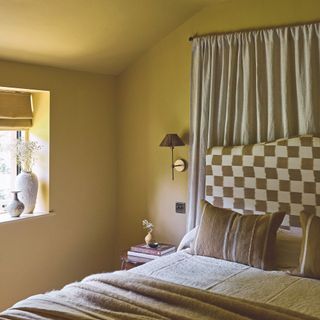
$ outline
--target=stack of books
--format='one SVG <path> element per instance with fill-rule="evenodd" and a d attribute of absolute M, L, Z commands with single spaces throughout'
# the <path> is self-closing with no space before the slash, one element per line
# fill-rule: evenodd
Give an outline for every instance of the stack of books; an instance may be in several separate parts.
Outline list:
<path fill-rule="evenodd" d="M 159 246 L 155 248 L 152 248 L 145 244 L 141 244 L 133 246 L 132 246 L 128 252 L 127 251 L 127 255 L 131 262 L 144 263 L 154 259 L 174 253 L 176 251 L 176 247 L 172 245 L 166 244 L 159 244 Z"/>

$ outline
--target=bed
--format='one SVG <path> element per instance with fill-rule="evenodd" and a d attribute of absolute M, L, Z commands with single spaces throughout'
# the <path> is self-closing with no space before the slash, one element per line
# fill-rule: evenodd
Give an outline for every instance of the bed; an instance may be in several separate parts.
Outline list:
<path fill-rule="evenodd" d="M 264 271 L 236 263 L 207 257 L 194 256 L 184 250 L 128 271 L 120 271 L 109 274 L 92 275 L 81 282 L 66 286 L 63 290 L 35 296 L 18 303 L 12 308 L 1 314 L 0 319 L 179 319 L 320 319 L 320 284 L 318 280 L 294 277 L 278 271 Z"/>
<path fill-rule="evenodd" d="M 240 263 L 199 253 L 198 249 L 202 231 L 207 225 L 202 218 L 199 229 L 189 234 L 178 252 L 155 260 L 130 270 L 88 276 L 83 281 L 68 285 L 61 290 L 34 296 L 22 301 L 0 314 L 0 320 L 99 319 L 274 319 L 320 319 L 320 281 L 312 277 L 299 276 L 288 273 L 287 268 L 266 270 L 252 266 L 256 262 Z M 215 148 L 207 151 L 206 200 L 222 210 L 232 209 L 243 217 L 264 217 L 263 212 L 281 209 L 285 211 L 279 224 L 284 231 L 277 231 L 301 236 L 301 227 L 305 235 L 304 223 L 300 224 L 299 215 L 302 210 L 310 210 L 315 217 L 319 214 L 320 201 L 318 197 L 320 180 L 320 139 L 312 136 L 304 136 L 291 139 L 282 139 L 272 143 L 229 148 Z M 241 170 L 241 185 L 236 177 L 239 167 L 254 168 Z M 253 194 L 243 189 L 261 190 Z M 272 167 L 272 178 L 265 173 Z M 307 247 L 307 243 L 303 239 L 303 247 Z M 262 189 L 261 181 L 266 180 Z M 282 252 L 278 251 L 279 256 L 283 256 Z M 236 170 L 229 167 L 238 166 Z M 254 226 L 259 224 L 256 219 Z"/>

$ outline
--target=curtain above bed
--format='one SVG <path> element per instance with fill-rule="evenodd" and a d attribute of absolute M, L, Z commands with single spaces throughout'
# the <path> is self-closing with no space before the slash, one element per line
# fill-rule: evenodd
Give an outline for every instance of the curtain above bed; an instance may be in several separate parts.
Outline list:
<path fill-rule="evenodd" d="M 246 144 L 268 141 L 272 141 L 279 138 L 307 134 L 319 135 L 320 131 L 320 23 L 315 23 L 304 25 L 200 37 L 193 39 L 192 57 L 190 155 L 188 231 L 199 223 L 199 201 L 204 198 L 205 174 L 205 156 L 207 147 Z"/>

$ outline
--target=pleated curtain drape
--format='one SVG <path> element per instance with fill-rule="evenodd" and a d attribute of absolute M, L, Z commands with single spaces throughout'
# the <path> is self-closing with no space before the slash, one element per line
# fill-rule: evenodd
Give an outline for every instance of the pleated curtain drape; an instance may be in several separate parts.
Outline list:
<path fill-rule="evenodd" d="M 200 216 L 199 209 L 199 200 L 204 199 L 205 159 L 206 149 L 213 146 L 248 144 L 270 141 L 283 137 L 289 137 L 307 133 L 320 134 L 320 23 L 313 23 L 305 25 L 200 37 L 193 40 L 192 49 L 190 148 L 189 193 L 189 210 L 187 227 L 189 231 L 198 224 Z"/>

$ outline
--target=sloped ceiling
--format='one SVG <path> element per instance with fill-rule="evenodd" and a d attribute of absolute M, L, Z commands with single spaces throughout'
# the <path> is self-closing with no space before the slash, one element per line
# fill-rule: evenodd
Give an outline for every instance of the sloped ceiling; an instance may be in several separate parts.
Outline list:
<path fill-rule="evenodd" d="M 119 74 L 143 52 L 198 11 L 210 4 L 213 0 L 0 0 L 0 59 L 25 62 L 114 75 Z"/>

